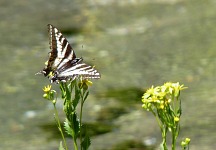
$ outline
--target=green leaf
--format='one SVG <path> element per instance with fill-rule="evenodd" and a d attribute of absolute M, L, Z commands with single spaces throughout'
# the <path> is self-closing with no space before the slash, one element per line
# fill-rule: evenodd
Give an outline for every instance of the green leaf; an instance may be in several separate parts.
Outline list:
<path fill-rule="evenodd" d="M 70 113 L 69 117 L 68 115 L 66 121 L 65 120 L 64 125 L 66 132 L 67 133 L 72 136 L 74 140 L 76 140 L 78 136 L 78 134 L 80 131 L 80 124 L 77 118 L 77 116 L 75 112 L 71 113 Z"/>
<path fill-rule="evenodd" d="M 66 98 L 69 102 L 71 100 L 72 90 L 71 92 L 69 85 L 68 87 L 67 83 L 63 83 L 65 87 L 66 97 Z"/>
<path fill-rule="evenodd" d="M 84 102 L 86 100 L 89 94 L 89 92 L 88 90 L 85 94 L 84 98 Z"/>
<path fill-rule="evenodd" d="M 75 84 L 75 95 L 73 101 L 73 107 L 76 108 L 80 100 L 81 89 L 79 87 L 77 83 L 78 82 L 73 83 Z"/>
<path fill-rule="evenodd" d="M 66 95 L 64 84 L 61 82 L 60 83 L 60 88 L 62 95 L 62 99 L 65 99 Z"/>
<path fill-rule="evenodd" d="M 91 144 L 90 137 L 86 134 L 83 141 L 82 141 L 81 145 L 83 149 L 83 150 L 87 150 Z"/>
<path fill-rule="evenodd" d="M 66 121 L 64 123 L 64 127 L 66 131 L 66 133 L 72 136 L 73 138 L 74 136 L 74 132 L 72 128 L 71 128 L 69 124 L 71 123 L 66 119 Z"/>
<path fill-rule="evenodd" d="M 62 141 L 61 141 L 59 146 L 59 150 L 65 150 L 62 144 Z"/>
<path fill-rule="evenodd" d="M 80 124 L 77 118 L 77 114 L 75 113 L 74 112 L 72 118 L 73 116 L 73 121 L 72 121 L 74 132 L 77 138 L 79 131 L 80 133 Z"/>
<path fill-rule="evenodd" d="M 60 89 L 62 93 L 62 99 L 64 99 L 64 101 L 69 100 L 71 100 L 71 94 L 72 94 L 70 90 L 70 86 L 69 88 L 67 83 L 60 82 Z"/>

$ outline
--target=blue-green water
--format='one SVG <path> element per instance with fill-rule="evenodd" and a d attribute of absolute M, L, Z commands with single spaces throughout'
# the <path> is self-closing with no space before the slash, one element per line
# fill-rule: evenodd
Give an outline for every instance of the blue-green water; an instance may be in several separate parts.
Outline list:
<path fill-rule="evenodd" d="M 92 149 L 110 148 L 111 145 L 126 139 L 144 140 L 148 137 L 156 138 L 160 144 L 160 134 L 153 116 L 143 111 L 139 102 L 135 106 L 127 100 L 125 104 L 119 101 L 119 95 L 108 96 L 109 91 L 117 91 L 126 99 L 129 89 L 145 89 L 153 85 L 160 85 L 168 81 L 179 82 L 190 88 L 182 92 L 182 101 L 183 109 L 181 137 L 191 137 L 191 149 L 209 150 L 215 147 L 215 105 L 216 59 L 216 46 L 215 9 L 216 3 L 212 0 L 203 1 L 199 0 L 181 1 L 145 2 L 119 2 L 105 1 L 101 2 L 93 1 L 22 1 L 2 1 L 0 7 L 0 62 L 1 66 L 0 107 L 1 132 L 0 139 L 0 149 L 8 150 L 13 149 L 35 150 L 40 149 L 57 149 L 60 139 L 52 137 L 50 130 L 41 128 L 49 124 L 54 124 L 53 113 L 51 104 L 42 98 L 42 87 L 50 82 L 42 76 L 34 76 L 36 72 L 42 69 L 47 58 L 49 50 L 47 30 L 47 24 L 51 23 L 63 31 L 75 50 L 77 57 L 81 56 L 89 63 L 95 65 L 102 75 L 102 79 L 94 81 L 89 99 L 86 105 L 85 120 L 91 122 L 97 120 L 100 110 L 109 107 L 122 104 L 128 113 L 124 113 L 112 122 L 120 127 L 109 133 L 93 137 Z"/>

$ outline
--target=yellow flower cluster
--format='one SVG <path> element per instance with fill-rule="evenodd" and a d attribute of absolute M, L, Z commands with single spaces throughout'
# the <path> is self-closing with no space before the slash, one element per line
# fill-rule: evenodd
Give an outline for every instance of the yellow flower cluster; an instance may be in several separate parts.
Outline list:
<path fill-rule="evenodd" d="M 142 107 L 148 111 L 154 109 L 154 108 L 159 109 L 165 109 L 174 99 L 175 97 L 178 101 L 179 94 L 180 96 L 180 91 L 186 88 L 184 85 L 180 85 L 177 81 L 177 83 L 166 82 L 168 83 L 163 84 L 165 85 L 155 87 L 155 89 L 153 86 L 149 89 L 144 94 L 142 97 L 142 101 L 143 103 Z"/>

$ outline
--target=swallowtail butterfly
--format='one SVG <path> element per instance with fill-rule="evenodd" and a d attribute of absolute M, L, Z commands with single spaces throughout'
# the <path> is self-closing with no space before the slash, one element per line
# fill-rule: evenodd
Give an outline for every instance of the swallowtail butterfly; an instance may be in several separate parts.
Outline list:
<path fill-rule="evenodd" d="M 37 73 L 38 74 L 42 74 L 49 77 L 51 83 L 53 82 L 57 83 L 61 82 L 65 82 L 68 80 L 73 80 L 78 77 L 82 77 L 84 79 L 92 78 L 99 79 L 100 77 L 100 73 L 93 67 L 83 62 L 83 58 L 77 58 L 75 54 L 73 49 L 67 40 L 57 28 L 50 24 L 48 24 L 49 41 L 50 45 L 51 52 L 49 52 L 49 58 L 44 69 Z"/>

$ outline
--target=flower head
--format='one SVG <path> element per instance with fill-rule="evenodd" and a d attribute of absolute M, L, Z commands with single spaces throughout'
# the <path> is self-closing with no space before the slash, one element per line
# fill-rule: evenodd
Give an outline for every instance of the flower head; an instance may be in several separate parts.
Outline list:
<path fill-rule="evenodd" d="M 184 147 L 188 146 L 190 143 L 190 138 L 184 138 L 186 139 L 181 142 L 181 146 Z"/>
<path fill-rule="evenodd" d="M 45 93 L 49 93 L 51 90 L 51 85 L 46 85 L 48 86 L 44 86 L 43 90 Z"/>
<path fill-rule="evenodd" d="M 173 119 L 173 121 L 178 122 L 180 118 L 180 116 L 176 117 L 175 115 L 180 109 L 179 105 L 174 105 L 178 100 L 179 95 L 181 90 L 185 89 L 184 85 L 180 85 L 177 81 L 177 83 L 168 82 L 161 86 L 153 87 L 153 86 L 150 88 L 143 94 L 142 99 L 143 104 L 142 107 L 147 110 L 150 111 L 165 113 L 166 112 L 174 112 L 170 114 Z"/>
<path fill-rule="evenodd" d="M 88 88 L 88 86 L 92 86 L 93 83 L 89 80 L 88 79 L 84 79 L 80 81 L 82 82 L 79 83 L 79 87 L 84 89 L 87 90 Z"/>
<path fill-rule="evenodd" d="M 51 90 L 51 85 L 46 85 L 48 86 L 44 86 L 43 90 L 44 92 L 43 96 L 45 99 L 52 100 L 54 99 L 54 95 L 56 91 L 55 90 Z"/>
<path fill-rule="evenodd" d="M 180 118 L 179 120 L 179 117 L 174 117 L 174 121 L 177 122 L 179 122 Z"/>

